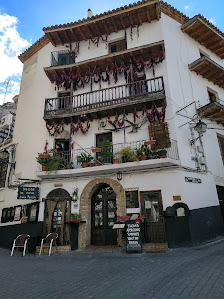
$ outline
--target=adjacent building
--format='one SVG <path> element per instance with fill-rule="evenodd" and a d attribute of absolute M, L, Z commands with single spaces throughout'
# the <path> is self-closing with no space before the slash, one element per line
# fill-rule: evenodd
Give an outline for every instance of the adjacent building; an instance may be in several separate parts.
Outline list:
<path fill-rule="evenodd" d="M 13 141 L 16 146 L 16 152 L 10 155 L 7 165 L 11 169 L 6 176 L 1 178 L 0 200 L 1 221 L 0 232 L 2 245 L 9 245 L 14 236 L 23 232 L 39 237 L 53 231 L 58 232 L 60 245 L 67 245 L 74 249 L 94 245 L 113 245 L 124 246 L 124 232 L 122 228 L 114 228 L 114 223 L 123 223 L 134 214 L 143 220 L 143 243 L 168 243 L 169 247 L 192 245 L 207 241 L 223 234 L 224 196 L 224 129 L 224 34 L 200 14 L 190 19 L 166 3 L 158 0 L 140 1 L 96 16 L 88 10 L 88 18 L 70 23 L 43 28 L 44 36 L 18 57 L 24 64 Z M 80 217 L 77 222 L 71 219 Z"/>

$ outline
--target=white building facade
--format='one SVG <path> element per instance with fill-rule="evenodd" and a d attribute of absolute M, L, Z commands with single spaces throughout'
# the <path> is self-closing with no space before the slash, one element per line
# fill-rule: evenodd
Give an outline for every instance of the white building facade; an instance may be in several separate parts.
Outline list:
<path fill-rule="evenodd" d="M 73 23 L 44 28 L 45 36 L 21 55 L 20 59 L 24 64 L 13 140 L 16 150 L 10 161 L 16 165 L 0 191 L 0 204 L 1 216 L 0 233 L 5 241 L 0 245 L 9 246 L 13 237 L 23 232 L 39 237 L 54 231 L 59 233 L 59 245 L 69 245 L 72 249 L 83 248 L 90 245 L 124 245 L 124 236 L 121 229 L 113 229 L 114 223 L 122 223 L 136 213 L 143 221 L 143 243 L 168 243 L 169 247 L 192 245 L 207 241 L 223 234 L 224 154 L 223 112 L 224 102 L 224 62 L 223 34 L 200 15 L 190 19 L 162 1 L 145 1 Z M 206 133 L 197 132 L 196 128 L 201 122 L 207 125 Z M 73 213 L 81 215 L 79 221 L 72 221 Z M 37 162 L 38 153 L 48 154 L 47 158 L 39 158 Z"/>

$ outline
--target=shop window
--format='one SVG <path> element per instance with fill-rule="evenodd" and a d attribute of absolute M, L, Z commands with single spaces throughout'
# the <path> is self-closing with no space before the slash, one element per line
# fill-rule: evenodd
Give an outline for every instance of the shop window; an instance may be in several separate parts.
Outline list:
<path fill-rule="evenodd" d="M 209 88 L 207 89 L 208 91 L 208 95 L 210 103 L 211 102 L 216 102 L 218 97 L 217 92 L 214 91 Z"/>
<path fill-rule="evenodd" d="M 58 104 L 58 109 L 70 109 L 71 95 L 71 93 L 69 92 L 62 92 L 64 93 L 59 93 L 58 96 L 59 99 Z"/>
<path fill-rule="evenodd" d="M 218 136 L 217 136 L 219 144 L 221 154 L 223 162 L 224 165 L 224 137 Z"/>
<path fill-rule="evenodd" d="M 4 188 L 5 186 L 6 179 L 7 175 L 8 163 L 9 159 L 8 158 L 6 159 L 1 159 L 0 162 L 0 188 Z"/>
<path fill-rule="evenodd" d="M 127 44 L 126 39 L 118 41 L 110 43 L 109 44 L 109 53 L 114 53 L 122 51 L 127 49 Z"/>
<path fill-rule="evenodd" d="M 27 211 L 28 221 L 29 222 L 36 222 L 38 219 L 38 213 L 39 207 L 39 203 L 35 203 L 28 205 Z"/>

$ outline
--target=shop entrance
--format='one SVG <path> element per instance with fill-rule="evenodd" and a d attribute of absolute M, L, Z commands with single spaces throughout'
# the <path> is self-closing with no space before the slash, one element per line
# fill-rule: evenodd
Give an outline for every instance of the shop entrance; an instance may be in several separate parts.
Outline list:
<path fill-rule="evenodd" d="M 116 220 L 116 195 L 112 188 L 108 184 L 103 184 L 96 190 L 92 197 L 91 206 L 91 245 L 117 245 L 117 234 L 116 229 L 112 229 L 113 226 Z"/>
<path fill-rule="evenodd" d="M 64 245 L 69 244 L 70 240 L 70 226 L 65 222 L 68 222 L 70 216 L 71 206 L 70 207 L 71 201 L 71 197 L 69 193 L 63 189 L 59 188 L 50 192 L 47 196 L 45 201 L 44 232 L 45 237 L 48 233 L 54 232 L 58 233 L 59 237 L 57 241 L 58 245 Z"/>
<path fill-rule="evenodd" d="M 147 243 L 162 243 L 166 241 L 165 226 L 165 224 L 163 214 L 163 209 L 161 196 L 161 192 L 159 191 L 155 191 L 151 192 L 147 191 L 146 192 L 142 192 L 140 193 L 141 197 L 141 214 L 145 216 L 146 218 L 144 226 L 143 241 Z"/>

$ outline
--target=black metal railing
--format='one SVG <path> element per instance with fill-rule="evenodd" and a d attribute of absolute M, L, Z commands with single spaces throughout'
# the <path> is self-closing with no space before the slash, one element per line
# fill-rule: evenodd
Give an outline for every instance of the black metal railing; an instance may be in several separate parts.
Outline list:
<path fill-rule="evenodd" d="M 60 161 L 58 164 L 58 169 L 73 169 L 85 167 L 91 167 L 96 166 L 116 164 L 139 161 L 141 161 L 143 156 L 145 160 L 160 159 L 161 157 L 165 157 L 170 158 L 174 160 L 179 160 L 179 156 L 178 152 L 177 143 L 175 140 L 170 140 L 170 147 L 162 150 L 153 150 L 153 146 L 149 145 L 145 145 L 145 141 L 144 140 L 140 141 L 130 142 L 123 143 L 113 144 L 101 147 L 97 149 L 89 148 L 78 148 L 74 150 L 70 151 L 58 152 L 55 156 L 55 152 L 51 158 L 59 159 Z M 41 166 L 39 163 L 38 166 L 37 171 L 41 171 Z"/>
<path fill-rule="evenodd" d="M 70 51 L 68 50 L 63 50 L 61 51 L 55 51 L 51 52 L 51 66 L 56 66 L 72 64 L 75 62 L 75 55 L 70 54 Z"/>
<path fill-rule="evenodd" d="M 76 112 L 80 112 L 95 109 L 102 107 L 106 107 L 114 105 L 121 104 L 134 101 L 138 101 L 146 99 L 150 99 L 155 100 L 159 98 L 165 94 L 165 91 L 163 77 L 156 77 L 156 78 L 138 81 L 135 82 L 94 91 L 72 96 L 63 96 L 55 98 L 50 98 L 45 100 L 45 115 L 56 115 L 69 113 Z"/>

